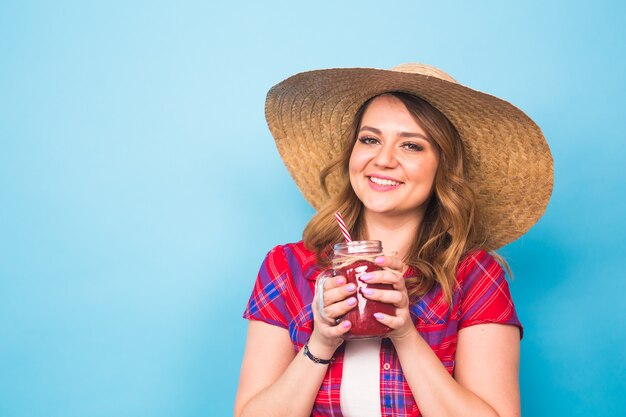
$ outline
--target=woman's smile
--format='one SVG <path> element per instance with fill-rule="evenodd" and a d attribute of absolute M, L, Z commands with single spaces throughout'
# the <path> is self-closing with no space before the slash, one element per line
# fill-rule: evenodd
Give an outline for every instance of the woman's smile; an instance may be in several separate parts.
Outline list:
<path fill-rule="evenodd" d="M 401 185 L 401 182 L 391 178 L 383 176 L 371 175 L 367 177 L 370 179 L 370 184 L 372 188 L 378 191 L 387 191 L 392 190 Z"/>

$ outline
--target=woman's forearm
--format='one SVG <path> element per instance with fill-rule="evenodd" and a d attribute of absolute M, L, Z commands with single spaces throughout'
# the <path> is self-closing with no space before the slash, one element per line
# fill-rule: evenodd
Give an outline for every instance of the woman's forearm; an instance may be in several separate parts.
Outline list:
<path fill-rule="evenodd" d="M 301 349 L 290 364 L 276 381 L 253 397 L 242 407 L 239 417 L 287 416 L 292 417 L 309 417 L 315 400 L 329 365 L 316 363 L 304 355 Z M 313 355 L 323 359 L 330 358 L 334 352 L 310 340 L 309 349 Z"/>
<path fill-rule="evenodd" d="M 421 412 L 424 417 L 454 417 L 459 416 L 498 417 L 497 412 L 486 402 L 466 388 L 460 385 L 449 373 L 425 340 L 416 331 L 409 334 L 401 341 L 394 341 L 394 345 L 400 361 L 404 375 Z"/>

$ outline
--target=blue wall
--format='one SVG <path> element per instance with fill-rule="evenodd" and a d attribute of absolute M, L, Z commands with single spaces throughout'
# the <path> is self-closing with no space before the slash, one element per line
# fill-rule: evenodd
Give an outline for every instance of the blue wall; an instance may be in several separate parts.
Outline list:
<path fill-rule="evenodd" d="M 623 263 L 626 227 L 625 171 L 626 7 L 619 1 L 504 1 L 450 2 L 396 1 L 384 9 L 379 1 L 260 2 L 150 1 L 90 2 L 61 0 L 5 2 L 0 9 L 0 417 L 183 416 L 231 415 L 247 323 L 240 318 L 262 257 L 274 244 L 296 240 L 313 211 L 301 197 L 278 157 L 263 117 L 265 92 L 275 83 L 301 70 L 339 66 L 389 67 L 408 61 L 428 62 L 446 70 L 459 81 L 516 103 L 541 125 L 555 156 L 555 191 L 545 216 L 529 234 L 502 250 L 516 273 L 511 288 L 526 330 L 522 346 L 521 377 L 524 413 L 528 416 L 618 416 L 624 411 L 626 323 L 622 300 L 626 287 Z"/>

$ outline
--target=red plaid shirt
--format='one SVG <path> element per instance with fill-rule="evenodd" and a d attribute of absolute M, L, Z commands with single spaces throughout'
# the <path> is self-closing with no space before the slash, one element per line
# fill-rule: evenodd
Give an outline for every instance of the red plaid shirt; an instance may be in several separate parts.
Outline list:
<path fill-rule="evenodd" d="M 522 327 L 517 317 L 503 270 L 493 257 L 484 251 L 476 251 L 469 254 L 461 261 L 457 270 L 458 286 L 453 296 L 452 309 L 445 305 L 440 286 L 435 287 L 410 307 L 411 316 L 421 336 L 426 340 L 448 371 L 453 374 L 458 331 L 464 327 L 482 323 L 505 323 Z M 288 329 L 294 350 L 298 352 L 308 340 L 312 332 L 313 320 L 311 305 L 314 294 L 314 283 L 321 270 L 317 266 L 315 253 L 307 250 L 302 242 L 276 247 L 269 252 L 260 269 L 254 288 L 243 317 L 249 319 L 261 321 Z M 420 416 L 419 410 L 402 372 L 401 366 L 390 339 L 383 339 L 380 352 L 380 400 L 382 416 Z M 311 416 L 342 416 L 340 405 L 340 387 L 342 376 L 344 350 L 342 345 L 335 353 L 318 393 Z"/>

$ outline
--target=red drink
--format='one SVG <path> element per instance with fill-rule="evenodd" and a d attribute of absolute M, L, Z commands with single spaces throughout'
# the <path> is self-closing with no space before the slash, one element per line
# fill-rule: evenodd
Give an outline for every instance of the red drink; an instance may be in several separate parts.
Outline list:
<path fill-rule="evenodd" d="M 361 292 L 364 288 L 379 289 L 393 289 L 391 284 L 369 284 L 359 278 L 366 273 L 383 269 L 374 263 L 373 259 L 377 256 L 382 255 L 381 241 L 359 241 L 343 244 L 337 244 L 334 249 L 335 254 L 334 265 L 335 274 L 344 276 L 348 283 L 354 283 L 357 287 L 357 305 L 344 316 L 341 320 L 349 320 L 352 324 L 350 331 L 344 335 L 344 339 L 353 339 L 375 337 L 381 337 L 388 333 L 391 329 L 377 320 L 373 315 L 377 312 L 395 316 L 395 305 L 367 299 Z"/>

